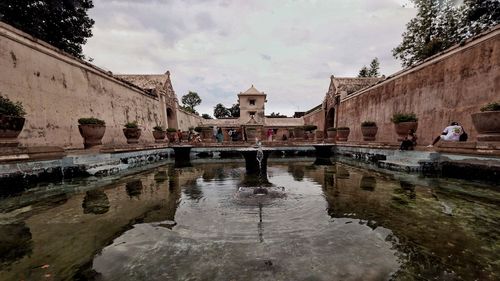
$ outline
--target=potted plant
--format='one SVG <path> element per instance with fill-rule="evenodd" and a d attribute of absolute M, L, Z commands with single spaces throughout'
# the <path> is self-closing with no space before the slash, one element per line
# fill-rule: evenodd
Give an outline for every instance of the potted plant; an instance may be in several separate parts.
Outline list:
<path fill-rule="evenodd" d="M 414 113 L 395 113 L 391 119 L 391 120 L 394 124 L 396 132 L 398 135 L 398 141 L 400 141 L 404 140 L 406 136 L 407 136 L 410 129 L 412 129 L 416 131 L 418 126 L 418 122 L 417 124 L 418 119 Z"/>
<path fill-rule="evenodd" d="M 141 130 L 138 126 L 137 120 L 132 122 L 127 122 L 124 126 L 123 132 L 127 140 L 127 143 L 130 144 L 134 144 L 139 142 L 139 139 L 141 135 Z"/>
<path fill-rule="evenodd" d="M 480 109 L 481 112 L 475 113 L 471 115 L 473 124 L 475 128 L 478 133 L 477 138 L 478 141 L 500 141 L 500 101 L 496 102 L 490 103 Z"/>
<path fill-rule="evenodd" d="M 304 134 L 305 130 L 304 131 L 304 126 L 298 126 L 293 129 L 294 137 L 295 139 L 299 139 L 299 140 L 304 138 Z"/>
<path fill-rule="evenodd" d="M 174 143 L 176 138 L 177 130 L 178 129 L 172 128 L 167 128 L 167 133 L 169 141 L 169 142 Z"/>
<path fill-rule="evenodd" d="M 158 126 L 158 125 L 153 128 L 153 136 L 155 140 L 156 143 L 160 143 L 165 142 L 166 131 L 164 130 L 162 126 Z"/>
<path fill-rule="evenodd" d="M 366 141 L 373 141 L 376 139 L 376 135 L 378 130 L 378 128 L 375 122 L 371 121 L 365 121 L 361 123 L 361 131 L 363 136 L 363 140 Z"/>
<path fill-rule="evenodd" d="M 105 125 L 105 121 L 97 118 L 91 117 L 86 118 L 82 118 L 78 119 L 79 127 L 78 125 L 79 131 L 84 140 L 84 149 L 90 148 L 97 145 L 102 145 L 102 139 L 104 135 L 106 127 Z"/>
<path fill-rule="evenodd" d="M 317 126 L 315 125 L 304 125 L 304 131 L 307 132 L 307 139 L 312 140 L 314 140 L 314 132 L 317 128 Z"/>
<path fill-rule="evenodd" d="M 26 113 L 21 103 L 19 102 L 13 102 L 9 99 L 0 95 L 0 146 L 17 146 L 20 144 L 17 140 L 18 135 L 20 134 L 23 128 L 25 121 L 24 117 Z"/>
<path fill-rule="evenodd" d="M 327 127 L 327 133 L 328 139 L 335 141 L 336 140 L 337 132 L 337 128 L 333 127 L 329 127 L 328 129 Z"/>
<path fill-rule="evenodd" d="M 341 127 L 337 128 L 337 140 L 340 141 L 347 141 L 350 133 L 350 128 L 348 127 Z"/>

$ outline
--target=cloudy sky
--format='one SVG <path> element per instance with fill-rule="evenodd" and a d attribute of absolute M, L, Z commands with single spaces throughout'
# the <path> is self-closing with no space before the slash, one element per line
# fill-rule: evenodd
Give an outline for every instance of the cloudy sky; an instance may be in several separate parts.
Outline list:
<path fill-rule="evenodd" d="M 179 99 L 190 90 L 199 93 L 203 103 L 196 108 L 198 112 L 213 115 L 213 108 L 217 102 L 229 106 L 237 101 L 236 93 L 247 90 L 253 83 L 258 90 L 267 93 L 266 113 L 277 112 L 290 115 L 295 111 L 305 111 L 321 103 L 328 88 L 330 75 L 342 76 L 356 76 L 360 68 L 376 57 L 380 59 L 382 73 L 388 75 L 400 70 L 400 63 L 391 56 L 391 49 L 398 45 L 407 22 L 415 15 L 416 11 L 402 0 L 94 0 L 95 7 L 89 13 L 96 22 L 93 29 L 94 36 L 90 38 L 83 52 L 94 59 L 94 64 L 117 74 L 158 74 L 170 70 L 173 86 Z"/>

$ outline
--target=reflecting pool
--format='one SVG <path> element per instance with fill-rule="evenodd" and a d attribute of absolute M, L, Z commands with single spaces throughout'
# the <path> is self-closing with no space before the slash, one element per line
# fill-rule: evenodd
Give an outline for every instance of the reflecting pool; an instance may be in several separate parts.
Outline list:
<path fill-rule="evenodd" d="M 334 161 L 331 165 L 314 165 L 314 159 L 275 161 L 270 159 L 265 179 L 246 175 L 244 163 L 234 162 L 194 164 L 185 168 L 175 168 L 172 163 L 112 179 L 89 179 L 77 182 L 54 183 L 0 199 L 0 279 L 5 280 L 500 280 L 499 197 L 498 186 L 489 186 L 456 180 L 420 177 L 402 174 L 386 174 Z M 255 187 L 266 187 L 266 192 L 256 192 Z"/>

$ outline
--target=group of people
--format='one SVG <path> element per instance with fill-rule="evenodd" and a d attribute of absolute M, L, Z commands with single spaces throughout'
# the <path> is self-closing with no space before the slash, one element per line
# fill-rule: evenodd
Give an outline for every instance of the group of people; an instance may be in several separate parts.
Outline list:
<path fill-rule="evenodd" d="M 468 136 L 463 127 L 459 123 L 454 121 L 442 131 L 441 135 L 437 136 L 431 144 L 426 147 L 432 147 L 441 140 L 450 141 L 467 141 Z M 417 143 L 417 137 L 414 130 L 410 129 L 407 135 L 400 145 L 400 150 L 413 150 Z"/>

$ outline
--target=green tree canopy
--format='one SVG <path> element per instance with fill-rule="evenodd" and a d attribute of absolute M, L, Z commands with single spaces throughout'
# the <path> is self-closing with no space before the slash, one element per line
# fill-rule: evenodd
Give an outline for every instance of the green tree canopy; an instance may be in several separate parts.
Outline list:
<path fill-rule="evenodd" d="M 95 21 L 88 17 L 87 11 L 93 7 L 92 0 L 2 0 L 0 3 L 0 20 L 5 22 L 78 58 L 84 58 L 82 47 L 92 35 L 91 29 Z"/>
<path fill-rule="evenodd" d="M 213 119 L 209 114 L 203 113 L 201 117 L 205 119 Z"/>
<path fill-rule="evenodd" d="M 219 103 L 214 108 L 214 117 L 217 118 L 231 117 L 231 113 L 223 104 Z"/>
<path fill-rule="evenodd" d="M 240 108 L 239 103 L 234 103 L 236 104 L 233 104 L 231 108 L 229 108 L 230 113 L 231 117 L 240 117 Z"/>
<path fill-rule="evenodd" d="M 420 62 L 433 55 L 443 51 L 448 48 L 480 33 L 500 23 L 500 1 L 496 0 L 466 0 L 460 5 L 455 5 L 453 0 L 412 0 L 418 11 L 416 17 L 411 20 L 406 26 L 406 31 L 402 34 L 403 40 L 397 47 L 392 50 L 394 56 L 402 61 L 402 66 L 410 66 Z"/>
<path fill-rule="evenodd" d="M 358 74 L 358 77 L 379 77 L 380 75 L 379 71 L 380 67 L 380 62 L 379 64 L 378 58 L 375 58 L 371 61 L 369 69 L 365 66 L 362 67 Z"/>
<path fill-rule="evenodd" d="M 183 96 L 182 95 L 181 101 L 183 105 L 183 106 L 180 107 L 185 110 L 194 114 L 198 114 L 198 113 L 194 108 L 194 107 L 200 105 L 202 100 L 196 92 L 189 91 L 189 93 Z"/>

